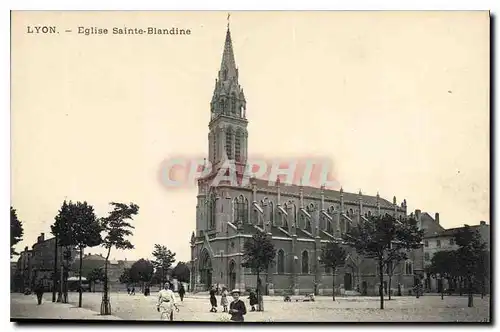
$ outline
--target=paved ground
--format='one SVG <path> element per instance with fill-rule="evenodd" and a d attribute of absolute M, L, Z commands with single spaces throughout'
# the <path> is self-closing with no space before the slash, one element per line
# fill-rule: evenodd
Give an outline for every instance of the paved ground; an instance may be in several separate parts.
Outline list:
<path fill-rule="evenodd" d="M 284 322 L 288 321 L 311 322 L 448 322 L 460 321 L 489 322 L 489 297 L 482 298 L 474 297 L 475 308 L 467 308 L 467 298 L 457 296 L 445 297 L 443 301 L 437 296 L 424 296 L 418 299 L 414 297 L 397 297 L 389 301 L 385 301 L 385 310 L 379 310 L 379 299 L 372 297 L 358 297 L 338 298 L 335 302 L 329 297 L 316 297 L 316 302 L 283 302 L 282 297 L 264 297 L 265 312 L 250 312 L 245 316 L 245 320 L 250 322 L 254 321 Z M 35 296 L 26 296 L 18 294 L 12 294 L 11 301 L 11 317 L 35 317 L 66 318 L 68 314 L 77 319 L 99 319 L 101 293 L 85 293 L 83 299 L 83 307 L 92 311 L 73 308 L 77 305 L 78 293 L 70 293 L 69 300 L 72 305 L 55 304 L 46 301 L 42 306 L 35 306 Z M 159 320 L 160 315 L 156 310 L 156 293 L 152 293 L 148 298 L 141 295 L 130 296 L 125 293 L 112 293 L 110 296 L 113 315 L 120 319 L 131 320 Z M 189 295 L 179 304 L 180 312 L 175 314 L 175 321 L 226 321 L 230 315 L 220 312 L 211 314 L 208 296 L 204 295 Z M 50 301 L 52 294 L 46 294 L 44 299 Z M 244 299 L 248 309 L 248 300 Z M 60 310 L 60 306 L 64 306 L 65 310 Z M 27 302 L 33 303 L 29 308 Z"/>
<path fill-rule="evenodd" d="M 105 320 L 119 320 L 120 318 L 113 316 L 100 316 L 97 312 L 84 308 L 78 308 L 71 304 L 51 303 L 51 295 L 45 295 L 43 300 L 42 305 L 37 305 L 37 300 L 35 295 L 26 296 L 21 294 L 11 294 L 11 318 L 14 319 L 18 318 L 55 319 L 82 319 Z"/>

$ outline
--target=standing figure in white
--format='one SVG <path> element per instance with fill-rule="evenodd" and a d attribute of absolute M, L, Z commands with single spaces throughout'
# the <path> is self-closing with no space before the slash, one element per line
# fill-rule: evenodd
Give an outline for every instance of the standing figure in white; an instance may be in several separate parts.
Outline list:
<path fill-rule="evenodd" d="M 157 311 L 161 313 L 161 320 L 168 320 L 173 321 L 173 309 L 175 308 L 176 311 L 179 312 L 179 310 L 177 306 L 176 301 L 175 295 L 171 288 L 171 283 L 167 281 L 164 285 L 164 288 L 160 291 L 158 296 Z"/>

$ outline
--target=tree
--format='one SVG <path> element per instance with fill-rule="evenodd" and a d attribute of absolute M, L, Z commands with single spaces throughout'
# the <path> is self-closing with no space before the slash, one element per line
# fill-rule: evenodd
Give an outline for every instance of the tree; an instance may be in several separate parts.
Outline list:
<path fill-rule="evenodd" d="M 105 274 L 104 291 L 101 306 L 101 315 L 111 315 L 111 308 L 109 300 L 108 287 L 108 280 L 107 273 L 109 257 L 113 247 L 120 250 L 133 249 L 134 247 L 130 241 L 125 238 L 134 234 L 130 231 L 135 228 L 127 221 L 133 219 L 133 216 L 137 215 L 139 210 L 139 206 L 133 203 L 128 204 L 112 202 L 109 204 L 114 207 L 107 217 L 102 218 L 102 224 L 105 234 L 102 244 L 103 247 L 107 249 L 107 253 L 105 261 Z"/>
<path fill-rule="evenodd" d="M 356 249 L 357 252 L 367 258 L 373 259 L 377 262 L 380 282 L 379 288 L 380 302 L 380 308 L 384 309 L 383 279 L 384 269 L 388 264 L 398 258 L 406 258 L 406 251 L 420 248 L 423 235 L 423 230 L 418 229 L 416 220 L 412 217 L 400 221 L 388 214 L 381 216 L 371 216 L 365 221 L 351 228 L 343 237 L 346 244 Z"/>
<path fill-rule="evenodd" d="M 83 253 L 85 248 L 100 245 L 102 240 L 100 235 L 102 228 L 94 212 L 93 207 L 86 202 L 78 202 L 74 203 L 70 201 L 67 204 L 65 200 L 54 225 L 54 231 L 58 236 L 58 241 L 61 245 L 72 248 L 76 247 L 79 252 L 79 307 L 82 307 L 82 289 L 81 285 L 83 260 Z"/>
<path fill-rule="evenodd" d="M 337 268 L 343 266 L 347 257 L 346 252 L 342 246 L 337 243 L 333 241 L 330 241 L 324 245 L 321 250 L 320 258 L 320 262 L 323 266 L 331 269 L 333 278 L 332 286 L 333 292 L 333 301 L 335 301 L 335 277 Z"/>
<path fill-rule="evenodd" d="M 456 251 L 437 251 L 433 256 L 431 260 L 431 264 L 429 267 L 429 274 L 436 278 L 440 278 L 441 282 L 441 299 L 445 298 L 444 297 L 444 279 L 451 280 L 458 269 L 456 258 Z"/>
<path fill-rule="evenodd" d="M 104 271 L 102 267 L 98 267 L 100 268 L 95 268 L 88 273 L 87 275 L 87 279 L 89 282 L 89 283 L 94 285 L 93 292 L 95 292 L 95 283 L 98 281 L 104 281 L 105 277 L 104 275 Z"/>
<path fill-rule="evenodd" d="M 22 223 L 18 218 L 16 210 L 11 206 L 10 209 L 10 223 L 11 241 L 10 243 L 11 247 L 10 254 L 10 259 L 11 257 L 12 259 L 13 255 L 17 255 L 19 254 L 15 251 L 14 246 L 21 241 L 24 233 Z"/>
<path fill-rule="evenodd" d="M 152 254 L 156 258 L 151 262 L 155 268 L 159 272 L 161 276 L 160 282 L 162 285 L 165 281 L 165 273 L 172 265 L 175 261 L 176 254 L 168 250 L 166 246 L 158 244 L 154 244 L 154 250 Z"/>
<path fill-rule="evenodd" d="M 144 283 L 150 282 L 153 276 L 154 269 L 153 265 L 150 261 L 141 258 L 132 265 L 130 269 L 130 280 L 135 283 L 141 282 L 141 288 L 144 289 Z"/>
<path fill-rule="evenodd" d="M 119 281 L 120 283 L 128 285 L 132 282 L 130 272 L 130 268 L 124 268 L 121 275 L 120 274 Z"/>
<path fill-rule="evenodd" d="M 73 258 L 71 253 L 75 246 L 75 242 L 73 236 L 72 227 L 74 215 L 73 204 L 71 201 L 68 202 L 65 199 L 56 217 L 53 225 L 51 225 L 51 233 L 56 237 L 56 250 L 55 257 L 59 257 L 58 250 L 59 246 L 62 251 L 61 255 L 62 261 L 61 260 L 60 283 L 60 287 L 58 291 L 58 297 L 57 302 L 67 303 L 67 277 L 69 273 L 70 266 L 70 262 Z M 57 264 L 55 264 L 53 273 L 54 275 L 54 285 L 56 284 L 57 276 Z"/>
<path fill-rule="evenodd" d="M 244 244 L 243 253 L 243 261 L 242 266 L 250 269 L 257 274 L 257 297 L 259 300 L 259 310 L 263 311 L 263 305 L 260 294 L 261 293 L 261 289 L 260 273 L 266 271 L 273 265 L 276 254 L 276 250 L 273 243 L 266 233 L 259 231 L 251 237 L 253 238 L 247 240 Z"/>
<path fill-rule="evenodd" d="M 79 307 L 82 307 L 82 289 L 81 285 L 82 277 L 83 252 L 86 247 L 93 247 L 101 244 L 102 240 L 101 235 L 102 227 L 95 214 L 92 206 L 87 204 L 87 202 L 78 202 L 75 204 L 70 204 L 70 213 L 72 214 L 71 233 L 72 231 L 73 244 L 76 245 L 79 250 L 80 257 L 79 272 Z"/>
<path fill-rule="evenodd" d="M 183 282 L 189 282 L 190 278 L 190 271 L 186 263 L 182 262 L 178 262 L 176 266 L 174 268 L 172 272 L 173 277 L 175 277 L 178 281 Z"/>
<path fill-rule="evenodd" d="M 480 266 L 486 251 L 486 244 L 482 240 L 478 230 L 472 230 L 469 226 L 465 226 L 457 231 L 455 235 L 455 244 L 459 247 L 456 251 L 457 260 L 460 267 L 467 286 L 468 296 L 468 307 L 473 307 L 473 289 L 474 283 L 477 278 L 478 267 Z"/>

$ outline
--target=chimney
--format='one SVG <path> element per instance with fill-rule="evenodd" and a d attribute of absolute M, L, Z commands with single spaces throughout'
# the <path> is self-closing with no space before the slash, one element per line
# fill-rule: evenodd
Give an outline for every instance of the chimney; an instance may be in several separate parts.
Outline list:
<path fill-rule="evenodd" d="M 440 223 L 439 218 L 439 213 L 436 212 L 435 215 L 435 221 L 438 225 Z"/>
<path fill-rule="evenodd" d="M 422 210 L 418 209 L 416 210 L 415 211 L 415 216 L 417 220 L 420 218 L 421 211 Z"/>
<path fill-rule="evenodd" d="M 484 221 L 480 221 L 480 225 L 482 226 L 486 225 L 486 222 Z"/>
<path fill-rule="evenodd" d="M 40 243 L 44 241 L 44 233 L 41 233 L 37 240 L 37 243 Z"/>

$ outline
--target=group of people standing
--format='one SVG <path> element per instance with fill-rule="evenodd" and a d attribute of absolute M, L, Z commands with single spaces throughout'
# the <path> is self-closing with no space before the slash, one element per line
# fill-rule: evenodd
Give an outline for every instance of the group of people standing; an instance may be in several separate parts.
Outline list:
<path fill-rule="evenodd" d="M 243 317 L 246 313 L 246 307 L 244 302 L 240 298 L 241 294 L 239 290 L 235 289 L 229 293 L 228 289 L 223 286 L 219 293 L 219 287 L 214 285 L 209 291 L 210 297 L 210 303 L 211 307 L 210 312 L 216 313 L 218 305 L 216 295 L 220 294 L 221 298 L 220 300 L 220 304 L 223 308 L 223 312 L 227 312 L 232 315 L 231 320 L 236 321 L 243 321 Z M 262 293 L 261 291 L 257 297 L 257 290 L 251 290 L 248 299 L 251 307 L 251 311 L 262 311 Z M 233 300 L 230 305 L 229 304 L 228 297 L 231 293 Z M 228 304 L 230 309 L 228 311 Z"/>

